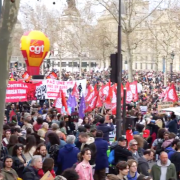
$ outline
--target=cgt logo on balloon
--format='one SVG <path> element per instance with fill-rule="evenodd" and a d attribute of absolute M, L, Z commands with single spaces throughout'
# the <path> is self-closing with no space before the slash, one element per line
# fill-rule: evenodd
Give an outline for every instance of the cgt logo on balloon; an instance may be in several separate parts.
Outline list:
<path fill-rule="evenodd" d="M 44 41 L 40 40 L 36 40 L 32 39 L 30 43 L 30 45 L 29 49 L 30 53 L 29 56 L 33 58 L 42 58 L 43 57 L 44 47 Z"/>

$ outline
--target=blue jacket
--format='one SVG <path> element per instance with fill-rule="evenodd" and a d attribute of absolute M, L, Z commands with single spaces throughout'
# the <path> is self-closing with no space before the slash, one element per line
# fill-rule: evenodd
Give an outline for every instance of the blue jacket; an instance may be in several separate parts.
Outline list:
<path fill-rule="evenodd" d="M 127 176 L 127 179 L 130 180 L 137 180 L 137 179 L 139 175 L 137 172 L 136 172 L 134 177 L 131 177 L 130 172 L 129 172 Z"/>
<path fill-rule="evenodd" d="M 178 128 L 177 120 L 175 119 L 174 119 L 170 121 L 166 127 L 167 127 L 169 132 L 173 132 L 173 133 L 177 134 Z"/>
<path fill-rule="evenodd" d="M 177 151 L 175 150 L 171 147 L 167 147 L 165 150 L 165 151 L 168 155 L 168 159 L 170 159 L 172 155 Z"/>
<path fill-rule="evenodd" d="M 58 158 L 57 162 L 59 166 L 60 165 L 61 166 L 61 170 L 63 171 L 68 168 L 71 168 L 73 165 L 74 164 L 78 161 L 77 156 L 79 152 L 79 149 L 77 147 L 76 148 L 74 144 L 66 144 L 64 147 L 59 150 Z"/>
<path fill-rule="evenodd" d="M 103 139 L 109 142 L 109 132 L 114 130 L 114 125 L 111 123 L 109 127 L 107 124 L 100 124 L 97 126 L 97 130 L 101 130 L 103 133 L 104 134 Z"/>
<path fill-rule="evenodd" d="M 95 168 L 96 170 L 100 170 L 105 168 L 108 167 L 108 159 L 107 154 L 108 146 L 108 142 L 104 140 L 102 139 L 104 138 L 96 138 L 95 141 L 95 143 L 97 151 L 95 163 L 96 164 Z"/>

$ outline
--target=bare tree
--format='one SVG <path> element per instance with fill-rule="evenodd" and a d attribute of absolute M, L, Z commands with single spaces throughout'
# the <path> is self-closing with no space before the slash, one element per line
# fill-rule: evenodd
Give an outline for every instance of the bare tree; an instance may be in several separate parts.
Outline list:
<path fill-rule="evenodd" d="M 1 119 L 0 126 L 0 137 L 2 137 L 3 127 L 4 112 L 5 104 L 6 91 L 8 80 L 9 68 L 9 64 L 12 52 L 12 43 L 13 29 L 17 21 L 17 17 L 19 8 L 20 0 L 16 0 L 13 4 L 10 0 L 6 0 L 3 5 L 2 14 L 0 25 L 0 57 L 1 61 L 0 62 L 0 82 L 1 86 L 0 91 L 0 115 Z"/>
<path fill-rule="evenodd" d="M 123 15 L 121 19 L 122 21 L 122 31 L 124 35 L 125 39 L 125 44 L 123 48 L 128 58 L 127 57 L 128 63 L 128 75 L 130 83 L 133 79 L 133 73 L 132 75 L 133 70 L 132 65 L 133 67 L 133 50 L 137 47 L 139 40 L 137 41 L 135 37 L 134 39 L 136 29 L 149 17 L 153 14 L 155 10 L 159 7 L 164 0 L 161 0 L 157 3 L 153 3 L 157 5 L 151 10 L 149 10 L 149 3 L 148 1 L 138 0 L 123 0 L 126 11 L 125 15 Z M 116 0 L 110 0 L 112 1 L 104 0 L 95 0 L 95 2 L 99 4 L 97 5 L 102 5 L 112 16 L 117 23 L 118 23 L 118 16 L 119 12 L 118 7 L 118 1 Z M 135 39 L 135 41 L 132 40 Z"/>
<path fill-rule="evenodd" d="M 174 0 L 168 0 L 167 2 L 166 0 L 167 6 L 167 8 L 162 11 L 157 10 L 156 19 L 155 19 L 149 23 L 147 23 L 147 27 L 148 27 L 151 34 L 151 38 L 153 43 L 151 45 L 152 51 L 154 51 L 156 56 L 156 63 L 158 67 L 159 62 L 158 60 L 160 56 L 164 58 L 165 62 L 165 67 L 164 84 L 166 87 L 167 81 L 167 71 L 168 65 L 170 68 L 170 63 L 172 63 L 173 58 L 171 55 L 172 51 L 176 51 L 177 54 L 179 54 L 179 48 L 177 45 L 179 42 L 180 29 L 178 28 L 179 22 L 179 20 L 178 13 L 174 11 L 177 6 L 178 8 L 178 1 Z"/>

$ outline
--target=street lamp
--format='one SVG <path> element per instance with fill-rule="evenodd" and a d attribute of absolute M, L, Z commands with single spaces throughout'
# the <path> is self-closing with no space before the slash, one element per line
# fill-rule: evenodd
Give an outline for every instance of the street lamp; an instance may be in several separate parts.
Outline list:
<path fill-rule="evenodd" d="M 175 55 L 174 51 L 171 52 L 171 57 L 170 70 L 171 78 L 171 82 L 173 79 L 173 62 Z"/>

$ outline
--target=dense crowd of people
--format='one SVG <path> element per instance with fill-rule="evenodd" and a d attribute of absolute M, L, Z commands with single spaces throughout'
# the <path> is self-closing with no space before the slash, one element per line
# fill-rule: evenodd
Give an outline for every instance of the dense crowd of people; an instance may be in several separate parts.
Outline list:
<path fill-rule="evenodd" d="M 85 117 L 80 122 L 77 108 L 69 115 L 61 115 L 56 108 L 47 101 L 23 102 L 6 104 L 5 114 L 3 122 L 3 133 L 1 150 L 0 169 L 0 179 L 7 180 L 15 180 L 19 179 L 28 180 L 40 180 L 48 171 L 55 180 L 65 179 L 70 180 L 129 180 L 180 180 L 180 151 L 179 126 L 180 122 L 178 117 L 173 113 L 166 114 L 158 113 L 157 104 L 161 99 L 161 95 L 164 88 L 163 75 L 161 72 L 145 72 L 139 71 L 134 73 L 134 80 L 137 80 L 141 86 L 138 102 L 133 102 L 127 105 L 126 113 L 128 117 L 135 116 L 134 125 L 127 128 L 130 135 L 122 136 L 112 141 L 110 136 L 116 129 L 116 118 L 112 113 L 111 109 L 100 108 L 96 108 L 91 112 L 86 113 Z M 66 81 L 70 80 L 87 79 L 87 84 L 96 85 L 101 86 L 109 81 L 109 70 L 100 72 L 83 72 L 81 78 L 78 73 L 62 72 L 62 80 Z M 128 76 L 127 72 L 123 71 L 123 83 L 126 83 Z M 179 81 L 174 81 L 177 91 L 179 91 Z M 13 78 L 20 78 L 14 70 Z M 146 111 L 142 110 L 140 106 L 146 106 Z M 175 80 L 179 75 L 173 75 Z M 173 106 L 179 106 L 178 102 Z"/>

